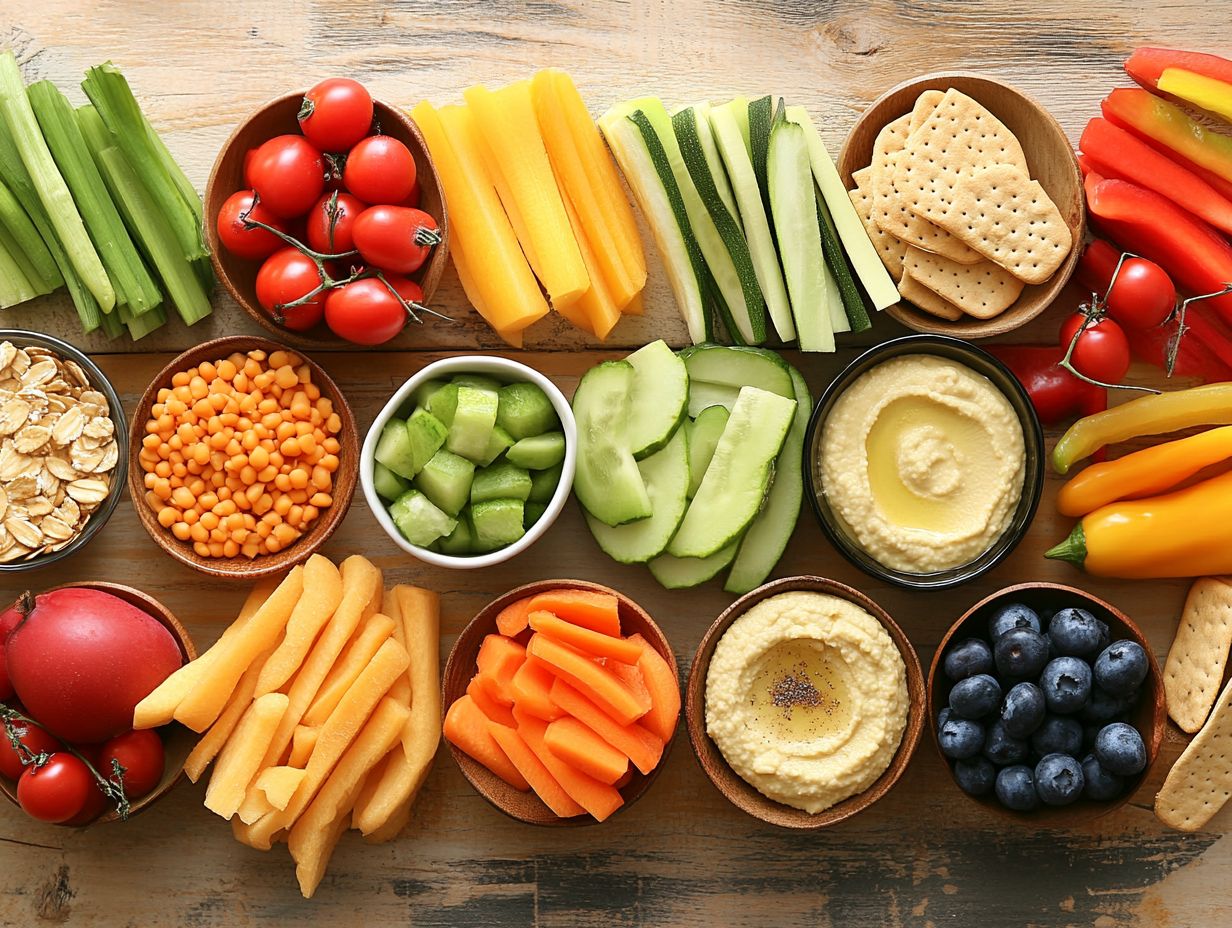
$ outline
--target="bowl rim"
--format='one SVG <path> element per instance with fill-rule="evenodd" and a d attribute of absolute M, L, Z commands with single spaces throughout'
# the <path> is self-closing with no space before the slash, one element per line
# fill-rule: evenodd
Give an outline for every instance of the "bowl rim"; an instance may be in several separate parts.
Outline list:
<path fill-rule="evenodd" d="M 873 577 L 906 589 L 925 590 L 947 590 L 973 580 L 1001 564 L 1016 549 L 1031 528 L 1041 499 L 1045 477 L 1045 446 L 1042 426 L 1028 392 L 1006 364 L 985 350 L 957 337 L 932 333 L 915 333 L 894 338 L 864 350 L 832 379 L 820 396 L 809 418 L 802 457 L 803 475 L 810 509 L 830 543 L 852 564 Z M 1014 406 L 1023 433 L 1025 454 L 1023 488 L 1011 525 L 986 549 L 968 563 L 942 571 L 914 574 L 884 566 L 867 554 L 834 523 L 828 507 L 822 507 L 823 492 L 814 474 L 813 462 L 826 420 L 840 394 L 865 372 L 897 355 L 934 354 L 965 365 L 990 381 Z M 986 372 L 992 369 L 1004 382 L 1004 386 Z"/>
<path fill-rule="evenodd" d="M 932 743 L 954 786 L 964 798 L 984 808 L 989 814 L 1007 817 L 1019 822 L 1044 821 L 1051 813 L 1073 822 L 1098 819 L 1110 814 L 1125 805 L 1144 784 L 1158 758 L 1168 721 L 1161 668 L 1147 638 L 1138 625 L 1121 609 L 1091 592 L 1066 584 L 1043 580 L 1018 582 L 1001 588 L 983 597 L 968 608 L 951 624 L 938 644 L 929 665 L 926 684 L 926 704 Z M 1155 698 L 1149 732 L 1145 732 L 1135 723 L 1147 749 L 1147 764 L 1120 796 L 1110 801 L 1101 802 L 1083 797 L 1073 803 L 1058 807 L 1039 807 L 1029 812 L 1018 812 L 1000 806 L 992 796 L 976 797 L 963 792 L 954 778 L 954 762 L 942 753 L 935 719 L 934 704 L 940 694 L 943 659 L 950 645 L 979 614 L 999 601 L 1015 596 L 1043 592 L 1072 597 L 1120 622 L 1128 632 L 1128 637 L 1140 644 L 1147 655 L 1149 666 L 1148 677 Z"/>
<path fill-rule="evenodd" d="M 480 632 L 496 633 L 495 618 L 504 607 L 520 599 L 553 589 L 577 589 L 611 594 L 617 597 L 620 607 L 638 615 L 652 633 L 648 641 L 667 662 L 675 676 L 678 692 L 680 687 L 680 669 L 669 640 L 661 627 L 647 611 L 630 597 L 618 590 L 596 582 L 574 579 L 544 579 L 523 584 L 506 592 L 482 607 L 458 634 L 442 669 L 441 684 L 441 717 L 442 723 L 457 695 L 449 691 L 449 682 L 454 674 L 454 662 L 462 660 L 459 645 L 473 635 L 478 636 Z M 604 824 L 627 809 L 648 792 L 666 765 L 681 725 L 684 713 L 683 697 L 681 710 L 670 739 L 666 742 L 658 764 L 649 774 L 635 773 L 639 790 L 602 823 L 587 814 L 566 818 L 558 817 L 537 819 L 518 814 L 501 804 L 477 778 L 478 774 L 496 777 L 446 739 L 442 738 L 454 761 L 471 787 L 492 807 L 517 821 L 540 827 L 586 827 Z M 529 795 L 537 799 L 532 789 Z"/>
<path fill-rule="evenodd" d="M 189 358 L 260 350 L 268 352 L 285 351 L 299 356 L 311 369 L 314 383 L 331 402 L 342 423 L 341 436 L 352 433 L 358 450 L 358 428 L 345 394 L 324 368 L 298 347 L 281 344 L 263 335 L 227 335 L 203 342 L 176 355 L 154 376 L 134 407 L 134 415 L 129 424 L 128 486 L 133 508 L 142 527 L 160 549 L 177 561 L 207 576 L 230 581 L 253 581 L 283 573 L 306 560 L 325 543 L 342 522 L 350 508 L 357 480 L 339 480 L 336 475 L 359 463 L 340 458 L 339 469 L 335 476 L 333 502 L 300 538 L 277 554 L 263 556 L 250 561 L 231 558 L 200 560 L 188 553 L 192 550 L 160 526 L 145 501 L 146 490 L 138 457 L 144 432 L 144 418 L 137 413 L 155 402 L 158 390 L 169 383 L 173 375 L 183 369 Z"/>
<path fill-rule="evenodd" d="M 887 611 L 868 595 L 842 582 L 814 575 L 798 575 L 770 581 L 740 597 L 720 613 L 704 634 L 696 650 L 685 686 L 685 714 L 689 740 L 699 764 L 714 787 L 734 806 L 746 814 L 779 827 L 796 830 L 816 830 L 840 823 L 871 807 L 897 784 L 912 761 L 919 744 L 928 702 L 923 672 L 917 651 L 907 635 Z M 864 609 L 882 625 L 891 637 L 904 663 L 908 698 L 908 717 L 898 746 L 889 765 L 869 787 L 818 813 L 809 813 L 766 797 L 741 778 L 730 766 L 705 728 L 705 681 L 716 645 L 734 622 L 756 604 L 783 593 L 802 591 L 836 596 Z M 726 771 L 721 778 L 715 771 Z"/>
<path fill-rule="evenodd" d="M 576 422 L 571 408 L 562 391 L 545 375 L 523 363 L 497 354 L 472 354 L 444 357 L 428 364 L 412 375 L 395 391 L 377 414 L 368 430 L 359 454 L 359 480 L 367 505 L 385 533 L 401 550 L 432 566 L 454 569 L 477 569 L 496 565 L 509 560 L 526 550 L 545 534 L 563 510 L 569 498 L 576 468 L 577 450 Z M 467 372 L 502 375 L 512 382 L 530 382 L 543 390 L 553 404 L 565 435 L 565 453 L 560 480 L 542 516 L 515 542 L 495 551 L 471 556 L 440 554 L 412 544 L 406 540 L 393 522 L 383 501 L 375 489 L 373 479 L 375 449 L 382 429 L 419 386 L 437 375 Z"/>
<path fill-rule="evenodd" d="M 92 387 L 107 396 L 111 419 L 115 428 L 114 437 L 118 444 L 122 438 L 127 438 L 129 425 L 120 396 L 109 379 L 85 352 L 63 339 L 37 331 L 14 328 L 0 328 L 0 341 L 21 341 L 57 352 L 65 359 L 74 361 L 85 371 Z M 129 467 L 129 455 L 118 453 L 116 466 L 110 472 L 111 481 L 108 496 L 93 514 L 83 530 L 66 546 L 57 551 L 41 555 L 28 561 L 0 563 L 0 573 L 20 573 L 49 566 L 74 554 L 98 535 L 114 513 L 124 493 Z"/>

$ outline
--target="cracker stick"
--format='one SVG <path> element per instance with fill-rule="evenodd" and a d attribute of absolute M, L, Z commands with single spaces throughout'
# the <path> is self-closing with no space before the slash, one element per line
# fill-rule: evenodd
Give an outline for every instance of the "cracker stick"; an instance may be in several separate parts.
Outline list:
<path fill-rule="evenodd" d="M 1218 695 L 1232 641 L 1232 584 L 1221 578 L 1208 577 L 1196 580 L 1188 593 L 1174 640 L 1168 653 L 1164 669 L 1164 687 L 1169 715 L 1186 732 L 1193 733 L 1199 730 L 1205 722 Z"/>
<path fill-rule="evenodd" d="M 302 718 L 302 723 L 311 726 L 319 726 L 328 718 L 346 691 L 351 686 L 385 640 L 389 639 L 394 631 L 395 621 L 379 612 L 366 622 L 349 644 L 322 684 L 315 699 Z"/>
<path fill-rule="evenodd" d="M 1232 680 L 1224 687 L 1217 703 L 1205 724 L 1176 761 L 1155 798 L 1154 812 L 1161 822 L 1179 830 L 1192 832 L 1201 829 L 1223 806 L 1232 794 L 1232 765 L 1228 759 L 1232 751 Z"/>
<path fill-rule="evenodd" d="M 205 806 L 225 819 L 231 818 L 244 798 L 247 785 L 256 773 L 263 754 L 263 747 L 269 736 L 277 726 L 289 703 L 285 694 L 273 693 L 261 697 L 252 702 L 220 754 L 206 793 Z"/>
<path fill-rule="evenodd" d="M 304 564 L 303 583 L 303 594 L 287 622 L 285 637 L 262 669 L 256 690 L 258 696 L 279 690 L 298 670 L 321 629 L 337 609 L 342 597 L 342 580 L 338 569 L 326 557 L 314 555 Z"/>

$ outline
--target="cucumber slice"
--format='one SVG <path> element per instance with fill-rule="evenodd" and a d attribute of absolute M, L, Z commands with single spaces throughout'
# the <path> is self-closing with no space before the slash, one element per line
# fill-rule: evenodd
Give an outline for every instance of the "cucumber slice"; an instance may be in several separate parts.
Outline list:
<path fill-rule="evenodd" d="M 415 476 L 445 442 L 448 433 L 444 425 L 430 413 L 422 409 L 416 409 L 408 420 L 391 419 L 384 428 L 373 457 L 396 474 L 408 480 Z"/>
<path fill-rule="evenodd" d="M 729 409 L 717 405 L 705 408 L 695 420 L 690 420 L 688 426 L 689 481 L 687 495 L 690 500 L 695 496 L 730 416 Z"/>
<path fill-rule="evenodd" d="M 762 508 L 743 537 L 724 586 L 725 592 L 745 594 L 765 582 L 779 561 L 791 538 L 797 523 L 803 498 L 802 452 L 812 407 L 812 398 L 806 383 L 798 371 L 791 367 L 790 372 L 797 404 L 792 423 L 776 462 L 774 478 Z"/>
<path fill-rule="evenodd" d="M 875 309 L 881 310 L 899 301 L 900 297 L 895 284 L 878 255 L 852 203 L 835 165 L 807 112 L 802 106 L 788 106 L 785 111 L 786 119 L 804 127 L 814 179 L 821 192 L 847 256 Z"/>
<path fill-rule="evenodd" d="M 537 385 L 527 382 L 516 382 L 499 389 L 499 406 L 495 423 L 510 434 L 515 441 L 560 428 L 560 421 L 548 396 Z"/>
<path fill-rule="evenodd" d="M 468 518 L 464 515 L 458 518 L 456 527 L 451 534 L 439 540 L 438 547 L 440 553 L 463 556 L 475 553 L 475 537 Z"/>
<path fill-rule="evenodd" d="M 684 349 L 679 353 L 688 371 L 691 391 L 702 384 L 723 385 L 738 391 L 742 386 L 751 385 L 790 398 L 795 396 L 790 375 L 790 367 L 776 352 L 766 349 L 739 346 L 703 345 Z"/>
<path fill-rule="evenodd" d="M 412 394 L 412 401 L 414 406 L 428 408 L 431 397 L 440 389 L 446 385 L 446 381 L 435 379 L 431 379 L 420 384 Z"/>
<path fill-rule="evenodd" d="M 771 130 L 774 119 L 774 106 L 772 97 L 768 95 L 749 102 L 747 110 L 748 134 L 751 160 L 763 204 L 764 211 L 768 217 L 772 217 L 768 179 L 768 149 Z M 772 226 L 772 237 L 776 236 Z"/>
<path fill-rule="evenodd" d="M 553 467 L 543 470 L 531 471 L 532 488 L 527 502 L 532 502 L 545 504 L 549 502 L 557 489 L 563 472 L 563 464 L 559 464 Z"/>
<path fill-rule="evenodd" d="M 466 386 L 494 393 L 499 392 L 502 387 L 502 383 L 494 378 L 484 375 L 469 373 L 463 373 L 454 376 L 451 381 L 458 386 Z"/>
<path fill-rule="evenodd" d="M 447 427 L 451 426 L 457 405 L 458 384 L 451 382 L 440 387 L 429 395 L 427 400 L 426 409 Z"/>
<path fill-rule="evenodd" d="M 626 436 L 631 410 L 631 399 L 635 373 L 632 365 L 624 361 L 607 361 L 592 368 L 583 377 L 576 390 L 572 405 L 577 423 L 578 441 L 577 463 L 573 489 L 583 507 L 603 523 L 613 526 L 648 517 L 652 514 L 648 493 L 627 442 Z"/>
<path fill-rule="evenodd" d="M 400 496 L 390 507 L 389 513 L 399 530 L 410 543 L 422 547 L 426 547 L 438 539 L 449 535 L 455 530 L 457 522 L 437 507 L 420 491 L 413 489 Z"/>
<path fill-rule="evenodd" d="M 801 127 L 785 120 L 780 111 L 771 129 L 767 159 L 767 170 L 771 209 L 786 284 L 796 324 L 799 346 L 804 351 L 835 351 L 834 332 L 825 277 L 826 272 L 805 133 Z"/>
<path fill-rule="evenodd" d="M 819 228 L 822 238 L 823 251 L 831 277 L 835 281 L 841 302 L 838 308 L 844 315 L 845 329 L 835 325 L 835 331 L 864 331 L 872 326 L 860 292 L 841 246 L 835 225 L 820 191 L 815 187 Z M 832 301 L 832 313 L 836 308 Z"/>
<path fill-rule="evenodd" d="M 490 434 L 488 444 L 482 457 L 475 462 L 478 466 L 485 467 L 491 464 L 504 453 L 515 444 L 514 438 L 497 424 Z"/>
<path fill-rule="evenodd" d="M 469 500 L 475 472 L 474 462 L 441 448 L 415 477 L 414 485 L 435 505 L 447 514 L 456 517 Z"/>
<path fill-rule="evenodd" d="M 564 433 L 556 431 L 522 439 L 509 448 L 506 457 L 508 462 L 518 467 L 530 470 L 543 470 L 555 466 L 563 461 L 566 449 Z"/>
<path fill-rule="evenodd" d="M 677 557 L 705 558 L 736 540 L 745 530 L 761 508 L 770 481 L 773 464 L 781 449 L 795 412 L 796 401 L 755 387 L 747 386 L 742 389 L 701 483 L 667 552 Z"/>
<path fill-rule="evenodd" d="M 498 404 L 497 395 L 489 390 L 458 385 L 456 407 L 445 444 L 448 450 L 474 461 L 483 459 L 487 452 L 492 431 L 498 416 Z"/>
<path fill-rule="evenodd" d="M 743 115 L 747 134 L 747 102 L 735 100 L 730 103 L 710 109 L 709 117 L 714 139 L 731 183 L 755 273 L 776 333 L 784 342 L 796 339 L 796 332 L 777 252 L 749 151 L 747 139 L 742 135 L 739 119 Z"/>
<path fill-rule="evenodd" d="M 704 410 L 712 406 L 721 406 L 730 411 L 734 406 L 739 394 L 739 387 L 722 384 L 717 384 L 694 380 L 690 383 L 688 416 L 695 418 Z"/>
<path fill-rule="evenodd" d="M 652 575 L 665 589 L 683 589 L 695 587 L 710 580 L 730 564 L 736 555 L 738 544 L 732 543 L 709 557 L 703 558 L 678 558 L 668 554 L 663 554 L 650 561 L 648 565 Z"/>
<path fill-rule="evenodd" d="M 626 362 L 633 366 L 635 373 L 631 398 L 631 416 L 628 426 L 628 444 L 635 458 L 640 460 L 658 451 L 666 445 L 686 417 L 689 387 L 689 377 L 683 362 L 661 339 L 649 344 L 627 356 Z"/>
<path fill-rule="evenodd" d="M 528 471 L 507 462 L 502 462 L 477 471 L 470 486 L 470 500 L 472 504 L 498 499 L 516 499 L 524 501 L 528 498 L 532 489 L 532 482 Z"/>
<path fill-rule="evenodd" d="M 389 469 L 378 461 L 374 460 L 373 485 L 379 496 L 390 501 L 395 500 L 410 487 L 409 482 Z"/>
<path fill-rule="evenodd" d="M 687 505 L 686 492 L 690 474 L 687 436 L 684 429 L 679 429 L 664 448 L 639 463 L 638 468 L 646 487 L 653 511 L 649 518 L 616 527 L 607 526 L 587 512 L 586 519 L 591 532 L 600 548 L 619 563 L 646 563 L 663 552 L 679 526 Z"/>
<path fill-rule="evenodd" d="M 658 137 L 645 121 L 633 119 L 637 107 L 631 103 L 615 105 L 599 119 L 598 123 L 648 223 L 669 279 L 678 308 L 687 326 L 691 340 L 697 344 L 710 338 L 714 334 L 703 291 L 706 274 L 704 259 L 689 224 L 682 196 Z"/>
<path fill-rule="evenodd" d="M 508 545 L 518 540 L 525 534 L 523 501 L 519 499 L 499 499 L 476 503 L 471 508 L 471 519 L 475 536 L 475 548 L 480 551 L 491 551 Z"/>

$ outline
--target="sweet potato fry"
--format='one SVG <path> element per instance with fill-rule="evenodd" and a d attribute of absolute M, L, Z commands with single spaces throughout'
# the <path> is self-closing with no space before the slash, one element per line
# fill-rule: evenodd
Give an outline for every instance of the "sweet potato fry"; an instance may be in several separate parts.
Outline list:
<path fill-rule="evenodd" d="M 288 766 L 304 769 L 317 741 L 320 731 L 319 727 L 315 727 L 303 725 L 297 725 L 293 733 L 291 748 L 288 761 Z"/>
<path fill-rule="evenodd" d="M 354 793 L 343 802 L 345 809 L 317 835 L 312 847 L 303 852 L 303 863 L 297 863 L 296 872 L 302 895 L 307 899 L 312 898 L 324 874 L 336 846 L 347 829 L 354 797 Z"/>
<path fill-rule="evenodd" d="M 219 755 L 217 763 L 206 792 L 205 806 L 227 820 L 233 816 L 244 799 L 247 786 L 257 772 L 268 738 L 277 726 L 288 705 L 286 694 L 271 693 L 253 701 Z"/>
<path fill-rule="evenodd" d="M 352 639 L 322 684 L 315 699 L 303 716 L 302 723 L 313 726 L 321 725 L 332 712 L 346 691 L 369 663 L 382 643 L 393 635 L 395 623 L 389 616 L 377 613 L 365 623 Z"/>
<path fill-rule="evenodd" d="M 406 803 L 400 806 L 397 810 L 384 825 L 374 831 L 362 836 L 365 843 L 376 845 L 386 843 L 397 838 L 405 828 L 409 822 L 411 810 L 411 803 Z"/>
<path fill-rule="evenodd" d="M 298 670 L 321 629 L 338 608 L 342 595 L 342 581 L 338 568 L 324 556 L 314 555 L 303 566 L 303 594 L 287 621 L 285 637 L 263 667 L 256 688 L 257 696 L 279 690 Z"/>
<path fill-rule="evenodd" d="M 244 673 L 219 717 L 198 742 L 184 763 L 185 774 L 195 783 L 230 738 L 241 718 L 251 704 L 263 659 L 259 658 Z"/>
<path fill-rule="evenodd" d="M 306 774 L 305 770 L 290 766 L 276 766 L 267 768 L 260 773 L 254 782 L 257 789 L 264 793 L 271 806 L 276 809 L 284 809 Z"/>
<path fill-rule="evenodd" d="M 405 627 L 400 603 L 395 592 L 396 588 L 386 589 L 382 604 L 382 612 L 394 620 L 395 624 L 393 632 L 393 636 L 404 648 L 408 645 L 405 637 Z M 408 674 L 397 681 L 391 689 L 390 695 L 409 707 L 411 703 L 411 691 L 410 670 Z"/>

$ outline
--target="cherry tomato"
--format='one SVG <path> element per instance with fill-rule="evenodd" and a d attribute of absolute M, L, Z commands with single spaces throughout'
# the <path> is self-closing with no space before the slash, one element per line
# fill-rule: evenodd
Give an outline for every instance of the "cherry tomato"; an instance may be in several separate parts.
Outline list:
<path fill-rule="evenodd" d="M 316 263 L 295 248 L 288 246 L 266 259 L 257 274 L 256 291 L 258 302 L 277 323 L 292 331 L 306 331 L 320 322 L 324 308 L 324 293 L 304 303 L 287 308 L 282 307 L 307 295 L 323 282 Z"/>
<path fill-rule="evenodd" d="M 418 208 L 420 203 L 421 195 L 421 189 L 418 177 L 417 176 L 411 191 L 407 198 L 398 205 L 410 208 Z"/>
<path fill-rule="evenodd" d="M 33 818 L 50 823 L 64 823 L 80 814 L 91 801 L 90 791 L 97 789 L 96 782 L 84 762 L 69 753 L 54 753 L 44 766 L 27 768 L 18 780 L 17 797 L 22 809 Z"/>
<path fill-rule="evenodd" d="M 343 177 L 346 188 L 363 202 L 371 204 L 399 204 L 410 195 L 417 178 L 415 161 L 409 149 L 399 141 L 383 134 L 362 139 L 348 152 Z"/>
<path fill-rule="evenodd" d="M 373 102 L 367 90 L 357 81 L 345 78 L 329 78 L 318 83 L 305 94 L 298 116 L 299 125 L 305 137 L 323 151 L 340 152 L 350 149 L 370 132 L 373 118 Z"/>
<path fill-rule="evenodd" d="M 325 254 L 338 254 L 354 251 L 353 227 L 356 217 L 367 209 L 365 204 L 352 195 L 335 191 L 324 195 L 314 206 L 307 217 L 307 244 L 315 251 Z"/>
<path fill-rule="evenodd" d="M 1088 377 L 1107 383 L 1119 383 L 1129 369 L 1130 363 L 1130 353 L 1128 341 L 1124 331 L 1119 324 L 1110 318 L 1106 317 L 1082 330 L 1070 360 L 1076 370 Z M 1072 341 L 1082 325 L 1084 318 L 1083 313 L 1075 313 L 1067 317 L 1060 330 L 1060 339 L 1063 350 Z"/>
<path fill-rule="evenodd" d="M 265 206 L 264 202 L 255 202 L 254 191 L 242 190 L 231 195 L 221 207 L 216 224 L 220 241 L 227 250 L 238 257 L 251 260 L 258 260 L 266 257 L 283 246 L 283 242 L 273 233 L 258 227 L 246 227 L 242 217 L 246 217 L 287 232 L 284 222 Z"/>
<path fill-rule="evenodd" d="M 423 265 L 431 249 L 440 239 L 436 220 L 427 213 L 417 209 L 398 206 L 374 206 L 363 211 L 355 220 L 353 232 L 355 245 L 366 262 L 378 267 L 401 274 L 413 273 Z"/>
<path fill-rule="evenodd" d="M 13 725 L 20 742 L 34 754 L 45 753 L 51 754 L 63 749 L 58 739 L 39 726 L 15 719 Z M 12 746 L 2 727 L 0 727 L 0 774 L 11 780 L 17 780 L 25 770 L 26 765 L 22 762 L 22 758 Z"/>
<path fill-rule="evenodd" d="M 100 751 L 98 768 L 104 777 L 112 778 L 112 759 L 118 760 L 125 769 L 123 781 L 127 797 L 132 800 L 148 794 L 157 786 L 164 772 L 164 749 L 160 737 L 153 730 L 134 730 L 115 737 L 105 743 Z"/>
<path fill-rule="evenodd" d="M 375 278 L 362 278 L 330 292 L 325 304 L 325 321 L 330 330 L 340 337 L 357 344 L 374 345 L 386 342 L 401 331 L 409 317 L 406 309 L 385 284 Z M 423 298 L 423 291 L 417 284 L 403 277 L 386 274 L 386 280 L 406 302 L 419 303 Z"/>
<path fill-rule="evenodd" d="M 69 826 L 82 826 L 91 823 L 107 810 L 111 802 L 95 782 L 81 810 L 78 814 L 62 823 Z"/>
<path fill-rule="evenodd" d="M 275 137 L 263 143 L 253 154 L 246 171 L 246 183 L 259 194 L 262 204 L 274 214 L 284 218 L 293 218 L 305 214 L 320 197 L 325 185 L 325 167 L 321 152 L 302 136 L 289 134 Z"/>
<path fill-rule="evenodd" d="M 1177 302 L 1177 293 L 1169 275 L 1157 264 L 1144 258 L 1128 257 L 1123 263 L 1110 293 L 1109 289 L 1121 252 L 1108 242 L 1096 238 L 1087 247 L 1079 263 L 1078 276 L 1083 285 L 1101 296 L 1107 293 L 1107 314 L 1127 327 L 1145 330 L 1162 324 L 1174 310 Z"/>

